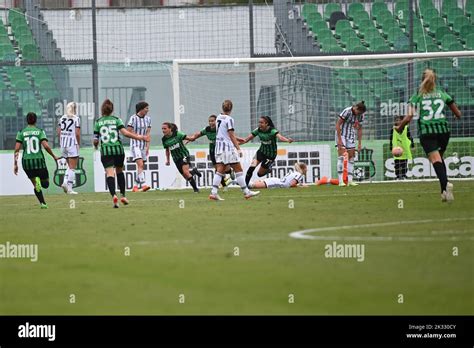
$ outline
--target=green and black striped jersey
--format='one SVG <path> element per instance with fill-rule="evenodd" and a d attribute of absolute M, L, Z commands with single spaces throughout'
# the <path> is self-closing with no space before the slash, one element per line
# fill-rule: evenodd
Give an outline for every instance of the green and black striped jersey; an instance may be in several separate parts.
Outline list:
<path fill-rule="evenodd" d="M 120 139 L 120 135 L 119 131 L 125 127 L 123 121 L 119 118 L 115 116 L 111 115 L 109 116 L 103 116 L 96 120 L 94 128 L 94 132 L 96 139 L 100 139 L 100 150 L 102 156 L 116 155 L 120 155 L 124 154 L 124 150 L 123 145 Z"/>
<path fill-rule="evenodd" d="M 444 112 L 445 105 L 448 105 L 454 102 L 450 96 L 441 89 L 437 88 L 433 92 L 426 94 L 417 93 L 410 98 L 410 104 L 415 107 L 419 114 L 418 125 L 419 135 L 448 133 L 450 130 Z"/>
<path fill-rule="evenodd" d="M 202 136 L 206 135 L 209 141 L 209 150 L 212 154 L 213 153 L 215 152 L 216 132 L 216 128 L 214 128 L 214 129 L 209 126 L 203 128 L 200 133 L 201 137 Z"/>
<path fill-rule="evenodd" d="M 35 126 L 29 125 L 22 130 L 18 132 L 16 137 L 16 141 L 22 144 L 23 151 L 22 156 L 22 165 L 24 170 L 41 169 L 46 168 L 46 164 L 45 160 L 44 155 L 41 148 L 41 142 L 47 139 L 46 135 L 43 129 L 38 128 Z"/>
<path fill-rule="evenodd" d="M 252 135 L 260 138 L 261 145 L 258 151 L 262 152 L 265 156 L 271 159 L 276 158 L 277 154 L 277 145 L 276 136 L 279 132 L 276 128 L 271 128 L 267 131 L 262 131 L 258 128 L 257 128 L 251 132 Z"/>
<path fill-rule="evenodd" d="M 165 136 L 162 138 L 162 142 L 165 149 L 169 148 L 173 159 L 175 162 L 189 156 L 189 152 L 185 146 L 183 142 L 187 135 L 183 132 L 177 131 L 169 136 Z"/>

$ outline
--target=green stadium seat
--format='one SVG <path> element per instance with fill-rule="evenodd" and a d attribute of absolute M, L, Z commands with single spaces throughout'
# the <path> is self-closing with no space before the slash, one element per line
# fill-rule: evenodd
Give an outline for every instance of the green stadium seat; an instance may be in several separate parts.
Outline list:
<path fill-rule="evenodd" d="M 466 42 L 466 47 L 471 50 L 474 50 L 474 30 L 471 34 L 467 35 L 465 40 Z"/>
<path fill-rule="evenodd" d="M 309 3 L 305 3 L 302 8 L 302 14 L 304 18 L 308 18 L 308 15 L 318 13 L 317 6 L 314 4 Z"/>
<path fill-rule="evenodd" d="M 429 26 L 429 33 L 433 36 L 437 35 L 436 34 L 436 30 L 441 27 L 445 27 L 447 26 L 445 20 L 439 17 L 436 17 L 431 20 Z"/>
<path fill-rule="evenodd" d="M 323 46 L 322 52 L 323 51 L 325 53 L 340 53 L 344 52 L 344 49 L 337 44 L 335 45 Z"/>
<path fill-rule="evenodd" d="M 377 46 L 372 49 L 371 47 L 371 51 L 376 52 L 386 52 L 391 51 L 391 47 L 387 44 L 382 45 L 378 46 Z"/>
<path fill-rule="evenodd" d="M 53 80 L 43 80 L 39 81 L 37 86 L 38 86 L 39 89 L 47 90 L 48 89 L 56 89 L 56 86 Z"/>
<path fill-rule="evenodd" d="M 376 46 L 377 47 L 386 46 L 387 49 L 389 49 L 389 46 L 384 39 L 380 36 L 369 37 L 369 41 L 365 40 L 368 43 L 370 50 L 375 51 Z"/>
<path fill-rule="evenodd" d="M 327 3 L 324 10 L 324 19 L 328 22 L 332 13 L 337 11 L 341 11 L 341 7 L 339 3 Z"/>
<path fill-rule="evenodd" d="M 60 96 L 59 92 L 55 89 L 51 90 L 51 89 L 47 90 L 40 90 L 39 92 L 43 99 L 46 102 L 52 99 L 56 99 L 60 98 Z"/>
<path fill-rule="evenodd" d="M 345 30 L 353 30 L 351 25 L 349 21 L 347 20 L 339 20 L 336 24 L 335 36 L 336 38 L 340 38 L 342 34 Z"/>
<path fill-rule="evenodd" d="M 419 6 L 417 6 L 417 10 L 419 10 L 419 14 L 424 18 L 430 15 L 430 11 L 437 8 L 433 5 L 433 4 L 431 0 L 424 1 L 425 4 L 423 5 L 422 6 L 421 1 Z M 437 12 L 439 16 L 439 14 L 438 10 L 435 11 Z"/>
<path fill-rule="evenodd" d="M 469 20 L 466 16 L 462 15 L 464 16 L 459 16 L 454 19 L 453 25 L 453 29 L 456 34 L 461 34 L 461 31 L 464 26 L 470 26 L 471 24 Z"/>
<path fill-rule="evenodd" d="M 371 11 L 371 15 L 373 19 L 378 20 L 379 15 L 384 12 L 388 11 L 387 5 L 383 2 L 376 2 L 372 4 Z"/>
<path fill-rule="evenodd" d="M 365 13 L 365 8 L 363 4 L 356 2 L 354 2 L 349 5 L 347 13 L 347 17 L 352 20 L 354 20 L 356 16 L 356 13 L 360 11 L 364 11 Z"/>
<path fill-rule="evenodd" d="M 307 15 L 305 19 L 308 24 L 314 23 L 323 20 L 321 15 L 318 11 L 317 13 L 311 13 Z"/>
<path fill-rule="evenodd" d="M 16 80 L 12 80 L 12 87 L 15 89 L 19 90 L 23 89 L 26 90 L 30 90 L 31 88 L 31 86 L 27 80 L 26 80 L 14 79 Z"/>
<path fill-rule="evenodd" d="M 451 58 L 438 58 L 431 61 L 432 68 L 435 70 L 439 78 L 442 79 L 451 77 L 455 77 L 457 74 L 455 67 Z"/>
<path fill-rule="evenodd" d="M 357 28 L 361 28 L 359 27 L 368 21 L 370 21 L 370 25 L 373 26 L 373 22 L 372 22 L 368 13 L 364 10 L 360 11 L 357 11 L 354 15 L 353 19 L 354 27 Z"/>
<path fill-rule="evenodd" d="M 398 23 L 394 18 L 390 17 L 388 18 L 384 18 L 382 22 L 380 23 L 383 31 L 387 33 L 388 33 L 389 30 L 393 28 L 399 28 L 399 24 Z"/>
<path fill-rule="evenodd" d="M 41 106 L 36 99 L 27 99 L 29 100 L 25 100 L 22 104 L 23 112 L 25 114 L 28 112 L 33 112 L 37 114 L 37 116 L 41 116 L 42 112 L 42 108 Z"/>
<path fill-rule="evenodd" d="M 474 33 L 474 25 L 471 24 L 462 26 L 460 32 L 460 37 L 465 41 L 468 35 L 472 33 Z"/>
<path fill-rule="evenodd" d="M 424 25 L 425 27 L 429 26 L 430 23 L 433 18 L 440 18 L 440 16 L 438 10 L 435 8 L 431 8 L 433 9 L 426 10 L 421 16 L 423 19 Z"/>
<path fill-rule="evenodd" d="M 447 21 L 450 26 L 453 26 L 454 24 L 455 19 L 459 17 L 463 17 L 467 19 L 467 18 L 464 13 L 460 8 L 456 7 L 454 8 L 450 8 L 447 15 Z"/>
<path fill-rule="evenodd" d="M 378 30 L 375 27 L 371 19 L 367 20 L 364 20 L 360 22 L 358 26 L 359 26 L 358 31 L 359 29 L 359 36 L 361 37 L 365 37 L 368 33 L 373 32 L 377 32 L 378 34 Z"/>
<path fill-rule="evenodd" d="M 437 28 L 435 36 L 435 40 L 436 40 L 438 44 L 441 44 L 443 39 L 446 35 L 450 35 L 454 36 L 449 28 L 450 27 L 444 26 Z"/>
<path fill-rule="evenodd" d="M 474 16 L 474 0 L 466 0 L 465 9 L 466 14 L 472 19 Z"/>
<path fill-rule="evenodd" d="M 0 115 L 4 117 L 16 117 L 17 115 L 17 107 L 15 103 L 13 101 L 9 100 L 5 100 L 0 102 Z"/>
<path fill-rule="evenodd" d="M 441 37 L 441 43 L 442 47 L 448 47 L 453 43 L 454 43 L 458 42 L 456 36 L 452 34 L 448 33 Z"/>
<path fill-rule="evenodd" d="M 398 27 L 394 27 L 390 29 L 389 29 L 387 33 L 387 39 L 391 45 L 392 45 L 401 38 L 405 37 L 406 39 L 405 33 Z"/>
<path fill-rule="evenodd" d="M 448 15 L 449 10 L 453 8 L 457 8 L 458 6 L 458 1 L 456 0 L 443 0 L 442 5 L 442 9 L 441 13 L 444 18 L 446 18 Z"/>
<path fill-rule="evenodd" d="M 464 46 L 459 42 L 453 42 L 448 47 L 444 47 L 442 48 L 446 51 L 462 51 L 464 50 Z"/>
<path fill-rule="evenodd" d="M 23 58 L 27 60 L 39 60 L 42 58 L 41 57 L 36 46 L 34 45 L 28 44 L 23 47 L 22 52 Z"/>

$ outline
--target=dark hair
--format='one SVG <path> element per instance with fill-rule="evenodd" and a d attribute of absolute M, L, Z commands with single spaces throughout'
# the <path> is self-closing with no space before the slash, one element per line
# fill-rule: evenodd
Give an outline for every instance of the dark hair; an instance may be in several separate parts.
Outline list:
<path fill-rule="evenodd" d="M 37 120 L 37 115 L 33 112 L 29 112 L 26 116 L 26 118 L 27 124 L 31 125 L 36 124 Z"/>
<path fill-rule="evenodd" d="M 171 129 L 172 133 L 174 133 L 178 131 L 178 128 L 176 124 L 169 122 L 164 122 L 162 123 L 166 125 Z"/>
<path fill-rule="evenodd" d="M 222 108 L 223 112 L 231 112 L 233 107 L 233 104 L 231 100 L 225 100 L 222 105 Z"/>
<path fill-rule="evenodd" d="M 149 104 L 148 103 L 144 101 L 141 101 L 136 104 L 136 113 L 137 113 L 149 106 Z"/>
<path fill-rule="evenodd" d="M 261 116 L 260 118 L 264 119 L 267 123 L 269 125 L 270 129 L 274 129 L 275 128 L 274 124 L 272 120 L 269 116 Z"/>
<path fill-rule="evenodd" d="M 216 115 L 212 114 L 208 117 L 211 118 L 217 119 L 216 118 L 218 117 Z"/>
<path fill-rule="evenodd" d="M 101 114 L 104 116 L 108 116 L 112 114 L 114 107 L 112 101 L 109 99 L 105 99 L 101 107 Z"/>
<path fill-rule="evenodd" d="M 367 109 L 365 105 L 365 101 L 362 101 L 356 104 L 355 103 L 355 107 L 361 112 L 364 113 L 368 110 Z"/>

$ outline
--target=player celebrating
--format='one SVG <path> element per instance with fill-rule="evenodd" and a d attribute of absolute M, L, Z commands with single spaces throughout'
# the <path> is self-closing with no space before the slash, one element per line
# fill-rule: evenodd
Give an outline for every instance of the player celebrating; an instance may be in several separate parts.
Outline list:
<path fill-rule="evenodd" d="M 283 178 L 266 178 L 262 180 L 258 180 L 252 183 L 248 187 L 261 189 L 264 188 L 292 188 L 300 186 L 307 187 L 307 185 L 303 184 L 304 177 L 305 177 L 307 172 L 307 168 L 306 164 L 302 163 L 295 163 L 295 170 L 289 173 Z"/>
<path fill-rule="evenodd" d="M 450 202 L 454 200 L 453 189 L 453 184 L 448 181 L 446 168 L 443 157 L 445 151 L 448 145 L 450 136 L 450 129 L 444 113 L 444 108 L 447 104 L 458 120 L 461 116 L 461 113 L 451 97 L 436 85 L 436 73 L 431 69 L 425 69 L 422 76 L 422 81 L 418 92 L 410 98 L 410 106 L 408 114 L 401 122 L 397 130 L 399 133 L 403 132 L 405 125 L 409 123 L 417 110 L 419 114 L 418 125 L 418 131 L 420 135 L 420 143 L 433 166 L 440 183 L 441 189 L 441 196 L 442 202 Z"/>
<path fill-rule="evenodd" d="M 117 195 L 115 189 L 115 173 L 117 177 L 117 181 L 121 194 L 121 203 L 125 205 L 129 204 L 128 200 L 125 196 L 126 187 L 125 178 L 123 171 L 124 161 L 124 149 L 118 131 L 124 135 L 135 140 L 150 141 L 150 135 L 138 135 L 126 130 L 122 120 L 116 116 L 112 115 L 113 111 L 113 103 L 107 98 L 101 106 L 101 110 L 102 116 L 96 120 L 94 128 L 94 138 L 93 143 L 96 150 L 100 142 L 101 161 L 106 172 L 106 180 L 109 191 L 113 198 L 113 208 L 119 208 Z"/>
<path fill-rule="evenodd" d="M 244 144 L 250 141 L 257 136 L 260 138 L 261 144 L 246 174 L 246 184 L 249 185 L 251 179 L 254 171 L 261 162 L 261 166 L 257 173 L 259 177 L 264 176 L 270 172 L 275 159 L 277 155 L 277 139 L 284 142 L 292 143 L 294 141 L 290 138 L 287 138 L 280 134 L 278 130 L 274 126 L 273 122 L 269 116 L 262 116 L 259 120 L 259 127 L 252 131 L 251 134 L 244 139 L 239 138 L 241 144 Z"/>
<path fill-rule="evenodd" d="M 34 187 L 34 192 L 40 204 L 41 209 L 46 209 L 48 208 L 43 195 L 42 188 L 48 189 L 49 185 L 49 174 L 41 147 L 41 145 L 56 162 L 58 159 L 54 154 L 48 144 L 48 141 L 44 130 L 37 127 L 36 126 L 37 117 L 35 113 L 29 112 L 26 117 L 28 126 L 18 132 L 16 138 L 16 143 L 14 153 L 14 174 L 18 175 L 18 158 L 20 149 L 23 149 L 22 160 L 22 167 L 28 177 L 31 181 Z"/>
<path fill-rule="evenodd" d="M 245 182 L 243 175 L 243 171 L 238 157 L 242 157 L 242 152 L 240 148 L 239 142 L 234 133 L 234 119 L 230 116 L 233 106 L 232 101 L 228 100 L 225 100 L 222 105 L 222 112 L 216 119 L 217 124 L 216 147 L 215 151 L 216 161 L 216 172 L 213 179 L 213 184 L 210 196 L 208 197 L 212 200 L 224 200 L 217 194 L 219 185 L 225 175 L 226 166 L 229 165 L 234 169 L 236 180 L 243 192 L 246 199 L 248 199 L 259 194 L 259 190 L 254 192 L 249 190 Z"/>
<path fill-rule="evenodd" d="M 188 136 L 184 133 L 179 131 L 176 125 L 170 122 L 166 122 L 162 124 L 163 139 L 161 140 L 166 151 L 166 165 L 170 166 L 170 153 L 177 168 L 180 173 L 189 183 L 192 187 L 195 193 L 200 193 L 193 175 L 201 176 L 202 175 L 195 167 L 190 171 L 189 154 L 189 150 L 184 146 L 183 140 L 191 141 L 192 138 Z"/>
<path fill-rule="evenodd" d="M 347 168 L 348 176 L 348 181 L 347 186 L 355 186 L 359 185 L 353 182 L 353 175 L 355 151 L 355 130 L 357 130 L 358 146 L 358 151 L 360 151 L 362 146 L 361 144 L 362 138 L 362 125 L 366 108 L 364 101 L 361 101 L 355 105 L 345 108 L 341 113 L 336 123 L 336 145 L 338 149 L 338 153 L 337 168 L 339 180 L 339 186 L 346 186 L 343 180 L 344 153 L 347 151 L 348 155 L 348 164 Z"/>
<path fill-rule="evenodd" d="M 194 141 L 199 138 L 203 136 L 207 137 L 209 141 L 209 154 L 212 164 L 216 170 L 215 148 L 216 134 L 216 120 L 217 116 L 213 114 L 209 116 L 208 121 L 209 125 L 201 130 L 192 135 L 190 141 Z M 221 184 L 223 187 L 227 186 L 227 182 L 225 178 L 222 178 Z M 232 175 L 230 167 L 226 171 L 226 173 L 230 173 Z M 230 183 L 233 180 L 229 178 Z"/>
<path fill-rule="evenodd" d="M 80 119 L 77 115 L 77 104 L 74 102 L 69 102 L 66 107 L 66 114 L 61 117 L 58 122 L 57 133 L 60 140 L 61 156 L 67 160 L 68 168 L 64 176 L 63 184 L 61 186 L 66 194 L 78 194 L 72 189 L 75 181 L 75 169 L 76 169 L 79 156 L 80 138 L 81 134 L 80 129 Z"/>
<path fill-rule="evenodd" d="M 137 166 L 137 175 L 135 179 L 137 185 L 133 186 L 133 191 L 135 192 L 139 191 L 139 185 L 141 187 L 141 191 L 145 192 L 151 188 L 145 184 L 144 162 L 146 162 L 149 152 L 150 142 L 144 142 L 146 141 L 132 139 L 130 142 L 130 150 L 133 160 Z M 151 117 L 146 115 L 149 111 L 149 104 L 144 101 L 141 101 L 136 104 L 136 113 L 130 117 L 130 119 L 127 125 L 127 130 L 136 134 L 149 136 L 151 131 Z"/>

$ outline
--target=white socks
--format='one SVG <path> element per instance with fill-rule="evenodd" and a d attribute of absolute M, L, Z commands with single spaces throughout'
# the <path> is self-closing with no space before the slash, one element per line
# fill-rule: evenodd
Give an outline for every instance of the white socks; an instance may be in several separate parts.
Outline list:
<path fill-rule="evenodd" d="M 212 195 L 216 195 L 218 192 L 218 188 L 222 180 L 223 176 L 219 172 L 215 172 L 213 179 L 213 183 L 212 187 L 211 192 Z"/>
<path fill-rule="evenodd" d="M 75 172 L 74 170 L 69 168 L 66 172 L 67 174 L 67 183 L 68 191 L 71 191 L 74 183 L 75 181 Z"/>
<path fill-rule="evenodd" d="M 339 156 L 337 160 L 337 170 L 339 182 L 342 182 L 343 180 L 343 168 L 344 156 Z"/>
<path fill-rule="evenodd" d="M 235 173 L 236 179 L 236 180 L 238 184 L 241 188 L 244 193 L 244 194 L 248 194 L 250 190 L 248 188 L 246 184 L 243 172 L 237 172 L 239 173 Z"/>
<path fill-rule="evenodd" d="M 353 178 L 354 161 L 354 159 L 353 158 L 348 161 L 348 182 L 352 182 Z"/>

